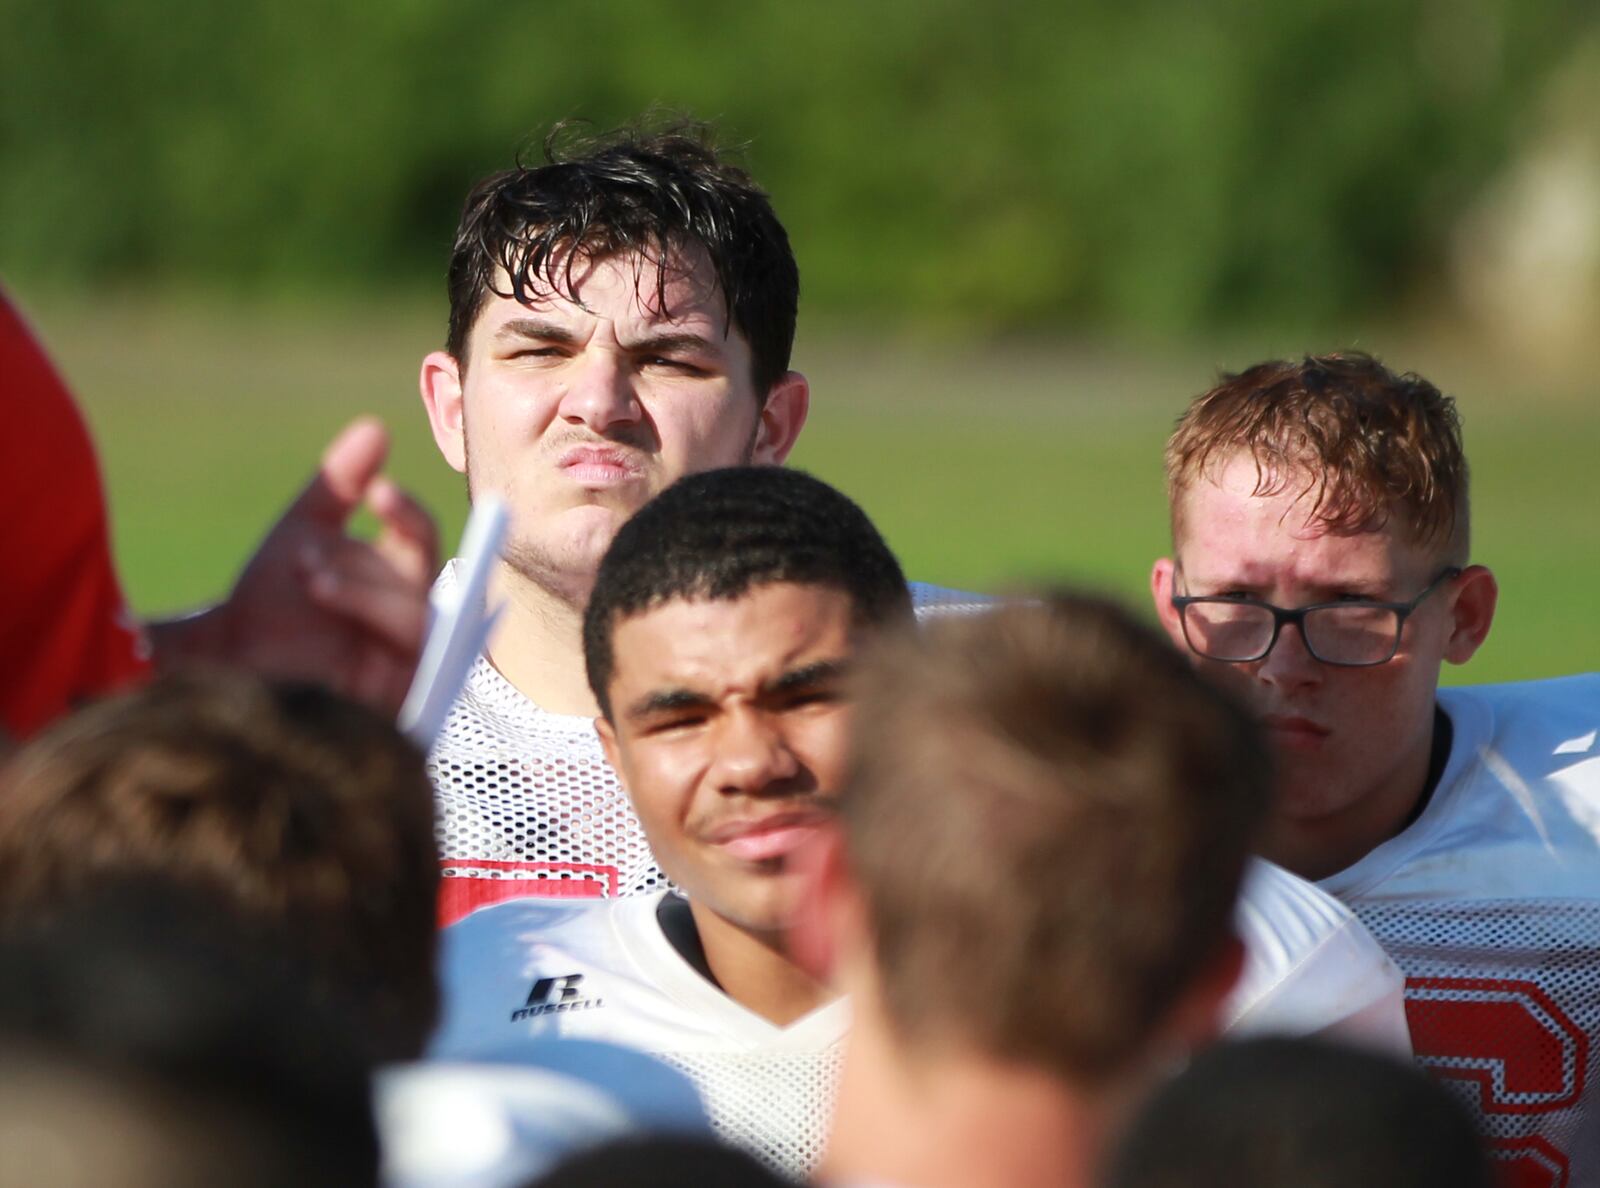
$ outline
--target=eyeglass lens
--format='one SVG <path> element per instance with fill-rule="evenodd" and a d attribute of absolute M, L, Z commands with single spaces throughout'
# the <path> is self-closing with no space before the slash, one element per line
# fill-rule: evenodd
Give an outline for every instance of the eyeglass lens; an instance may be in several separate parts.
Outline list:
<path fill-rule="evenodd" d="M 1367 664 L 1381 662 L 1392 654 L 1398 641 L 1400 618 L 1393 609 L 1356 604 L 1308 609 L 1301 621 L 1306 645 L 1316 658 L 1335 664 Z M 1261 657 L 1272 643 L 1275 616 L 1269 607 L 1227 600 L 1190 602 L 1185 609 L 1185 627 L 1191 646 L 1205 657 L 1226 661 L 1245 661 Z"/>

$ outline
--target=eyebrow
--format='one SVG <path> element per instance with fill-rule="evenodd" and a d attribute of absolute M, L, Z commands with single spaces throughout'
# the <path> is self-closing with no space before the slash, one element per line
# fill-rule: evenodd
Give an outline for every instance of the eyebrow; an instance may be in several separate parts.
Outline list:
<path fill-rule="evenodd" d="M 514 318 L 506 321 L 496 330 L 493 337 L 497 340 L 509 341 L 519 339 L 539 340 L 567 344 L 575 343 L 577 339 L 571 331 L 554 322 L 536 318 Z"/>
<path fill-rule="evenodd" d="M 683 687 L 652 691 L 627 707 L 624 714 L 631 719 L 647 718 L 655 714 L 712 707 L 716 700 L 706 693 Z M 842 678 L 850 668 L 846 660 L 821 660 L 785 672 L 773 680 L 762 685 L 759 692 L 763 696 L 785 693 Z"/>
<path fill-rule="evenodd" d="M 625 712 L 629 719 L 645 718 L 655 714 L 687 709 L 710 707 L 714 700 L 705 693 L 685 688 L 652 691 L 631 704 Z"/>
<path fill-rule="evenodd" d="M 770 683 L 763 685 L 762 693 L 782 693 L 812 685 L 842 678 L 850 668 L 846 660 L 821 660 L 786 672 Z"/>
<path fill-rule="evenodd" d="M 721 352 L 717 344 L 707 337 L 687 332 L 677 332 L 649 335 L 625 344 L 625 349 L 634 354 L 652 353 L 667 354 L 687 353 L 712 355 L 720 357 Z"/>
<path fill-rule="evenodd" d="M 1370 601 L 1390 601 L 1392 596 L 1383 582 L 1367 578 L 1352 578 L 1347 580 L 1312 583 L 1308 588 L 1313 592 L 1312 604 L 1324 601 L 1334 601 L 1347 593 Z M 1192 581 L 1186 573 L 1181 575 L 1183 588 L 1193 597 L 1200 588 L 1210 592 L 1197 596 L 1216 597 L 1222 591 L 1242 590 L 1258 601 L 1267 601 L 1260 593 L 1263 583 L 1249 580 L 1237 574 L 1207 581 Z"/>

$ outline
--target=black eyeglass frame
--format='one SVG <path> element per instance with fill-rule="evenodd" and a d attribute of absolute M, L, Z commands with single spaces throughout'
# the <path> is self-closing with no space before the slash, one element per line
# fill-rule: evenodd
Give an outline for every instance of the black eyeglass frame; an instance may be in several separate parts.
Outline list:
<path fill-rule="evenodd" d="M 1372 667 L 1386 663 L 1397 654 L 1405 621 L 1427 597 L 1448 580 L 1460 576 L 1464 569 L 1457 566 L 1447 566 L 1412 599 L 1405 602 L 1390 602 L 1374 600 L 1339 600 L 1312 604 L 1292 609 L 1285 609 L 1259 599 L 1228 597 L 1214 595 L 1192 596 L 1173 595 L 1169 601 L 1178 613 L 1186 644 L 1198 655 L 1225 663 L 1252 663 L 1265 659 L 1275 647 L 1284 624 L 1295 624 L 1309 655 L 1321 663 L 1342 667 Z M 1310 613 L 1336 607 L 1392 611 L 1396 616 L 1394 638 L 1389 652 L 1379 659 L 1360 661 L 1331 660 L 1319 655 L 1305 632 L 1303 620 Z M 1260 607 L 1273 615 L 1272 633 L 1261 651 L 1253 656 L 1225 659 L 1208 655 L 1195 646 L 1189 632 L 1186 608 L 1197 603 Z"/>

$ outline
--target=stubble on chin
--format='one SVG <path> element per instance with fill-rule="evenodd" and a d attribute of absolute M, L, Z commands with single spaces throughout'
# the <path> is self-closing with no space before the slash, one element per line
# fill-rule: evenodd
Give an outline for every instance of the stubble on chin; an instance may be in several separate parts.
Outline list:
<path fill-rule="evenodd" d="M 502 563 L 518 580 L 577 610 L 585 607 L 592 590 L 599 562 L 604 552 L 604 546 L 592 546 L 587 549 L 574 543 L 566 557 L 559 556 L 555 550 L 529 540 L 510 540 L 502 550 Z"/>

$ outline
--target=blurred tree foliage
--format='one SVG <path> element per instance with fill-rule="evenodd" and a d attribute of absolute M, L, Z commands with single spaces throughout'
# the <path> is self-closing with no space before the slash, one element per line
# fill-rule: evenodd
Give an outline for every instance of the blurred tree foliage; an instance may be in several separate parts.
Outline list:
<path fill-rule="evenodd" d="M 1395 310 L 1433 291 L 1453 224 L 1516 142 L 1542 79 L 1598 20 L 1588 0 L 1127 0 L 1107 5 L 1055 0 L 827 0 L 767 5 L 741 0 L 382 0 L 139 0 L 0 0 L 0 273 L 77 287 L 109 282 L 212 282 L 288 291 L 322 285 L 437 285 L 463 192 L 565 115 L 612 125 L 657 102 L 719 121 L 773 195 L 801 255 L 808 309 L 913 319 L 986 330 L 1060 323 L 1184 332 L 1289 316 L 1310 320 Z"/>

